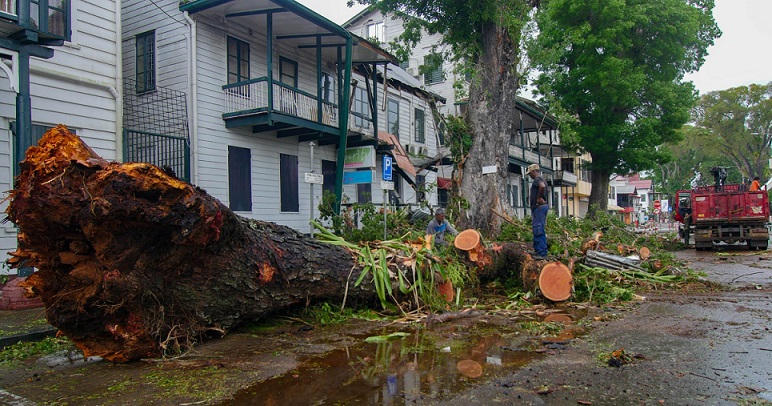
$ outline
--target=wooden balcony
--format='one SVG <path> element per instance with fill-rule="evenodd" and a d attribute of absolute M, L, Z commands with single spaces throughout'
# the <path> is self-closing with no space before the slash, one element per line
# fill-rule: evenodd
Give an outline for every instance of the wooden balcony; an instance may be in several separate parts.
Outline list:
<path fill-rule="evenodd" d="M 225 110 L 223 114 L 227 127 L 264 124 L 265 116 L 272 116 L 266 120 L 273 122 L 282 122 L 289 125 L 310 128 L 323 132 L 331 132 L 339 127 L 338 106 L 323 100 L 320 104 L 318 99 L 311 94 L 279 82 L 273 82 L 272 96 L 268 92 L 269 83 L 267 76 L 246 81 L 223 86 L 223 97 Z"/>
<path fill-rule="evenodd" d="M 542 156 L 534 152 L 516 145 L 509 144 L 509 156 L 528 163 L 529 164 L 537 163 L 544 169 L 552 170 L 553 166 L 552 159 L 546 156 Z"/>
<path fill-rule="evenodd" d="M 563 170 L 558 170 L 560 171 L 555 171 L 553 177 L 556 185 L 565 186 L 576 186 L 577 184 L 578 178 L 576 174 Z"/>

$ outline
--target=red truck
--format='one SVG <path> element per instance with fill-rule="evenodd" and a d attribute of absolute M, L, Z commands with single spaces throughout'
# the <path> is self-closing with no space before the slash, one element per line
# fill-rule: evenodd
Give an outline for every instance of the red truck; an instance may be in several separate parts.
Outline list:
<path fill-rule="evenodd" d="M 769 207 L 767 190 L 747 191 L 747 186 L 743 184 L 718 184 L 714 186 L 697 187 L 690 190 L 681 190 L 677 192 L 674 218 L 682 223 L 679 228 L 679 234 L 688 245 L 692 233 L 694 237 L 695 247 L 698 250 L 712 249 L 714 244 L 720 242 L 728 243 L 745 242 L 749 249 L 767 249 L 769 237 L 767 225 L 769 218 Z"/>

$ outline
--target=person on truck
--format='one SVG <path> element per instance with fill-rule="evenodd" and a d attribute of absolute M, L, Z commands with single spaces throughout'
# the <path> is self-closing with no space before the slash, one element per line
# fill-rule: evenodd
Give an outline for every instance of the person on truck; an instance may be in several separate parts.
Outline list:
<path fill-rule="evenodd" d="M 756 191 L 760 190 L 760 179 L 757 175 L 752 182 L 749 190 L 752 191 Z"/>

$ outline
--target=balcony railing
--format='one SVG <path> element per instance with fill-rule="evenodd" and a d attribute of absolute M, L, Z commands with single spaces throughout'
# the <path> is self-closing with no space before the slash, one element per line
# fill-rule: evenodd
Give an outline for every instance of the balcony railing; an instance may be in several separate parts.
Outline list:
<path fill-rule="evenodd" d="M 520 147 L 515 145 L 509 144 L 509 155 L 512 157 L 517 158 L 529 163 L 537 163 L 543 168 L 552 170 L 553 166 L 552 161 L 549 157 L 543 156 L 526 149 Z"/>
<path fill-rule="evenodd" d="M 576 174 L 563 170 L 554 172 L 554 179 L 567 184 L 576 185 L 578 179 Z"/>
<path fill-rule="evenodd" d="M 0 12 L 5 13 L 5 14 L 16 15 L 16 0 L 0 0 Z"/>
<path fill-rule="evenodd" d="M 319 106 L 318 99 L 312 95 L 282 83 L 273 83 L 273 101 L 269 100 L 268 91 L 268 77 L 263 77 L 223 86 L 225 113 L 230 116 L 239 116 L 255 114 L 266 111 L 273 111 L 334 127 L 338 126 L 338 107 L 328 102 L 322 102 L 321 117 L 319 115 Z"/>

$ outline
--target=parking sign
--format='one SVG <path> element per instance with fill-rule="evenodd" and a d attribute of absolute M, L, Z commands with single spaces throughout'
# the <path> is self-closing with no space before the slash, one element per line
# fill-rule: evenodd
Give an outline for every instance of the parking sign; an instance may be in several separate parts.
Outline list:
<path fill-rule="evenodd" d="M 382 160 L 383 166 L 383 173 L 382 180 L 387 181 L 392 181 L 393 173 L 393 158 L 387 155 L 383 155 L 383 162 Z"/>

